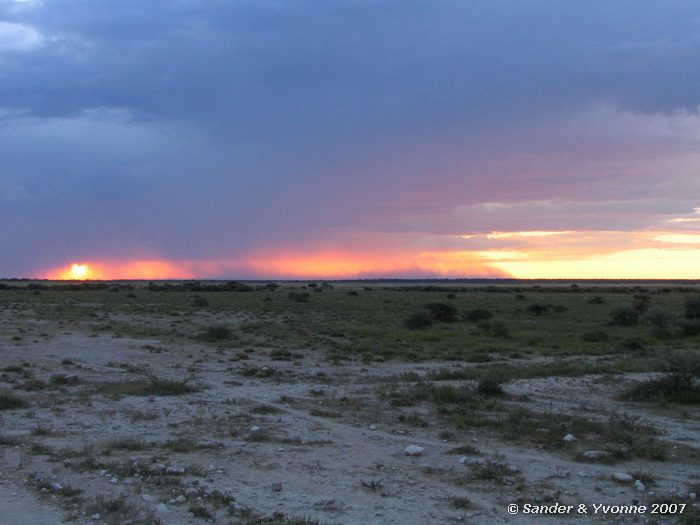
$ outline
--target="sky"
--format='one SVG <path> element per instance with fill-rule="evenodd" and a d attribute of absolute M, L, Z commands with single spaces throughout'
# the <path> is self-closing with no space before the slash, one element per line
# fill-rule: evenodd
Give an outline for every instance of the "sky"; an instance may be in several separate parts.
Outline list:
<path fill-rule="evenodd" d="M 0 0 L 0 277 L 87 278 L 231 278 L 236 279 L 430 277 L 605 278 L 700 278 L 700 2 L 692 1 L 394 0 L 173 0 L 163 2 L 121 0 Z"/>

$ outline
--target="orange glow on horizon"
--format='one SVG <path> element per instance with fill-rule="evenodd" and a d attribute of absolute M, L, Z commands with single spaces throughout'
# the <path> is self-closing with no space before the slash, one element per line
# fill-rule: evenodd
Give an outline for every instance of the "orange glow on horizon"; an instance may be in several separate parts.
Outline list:
<path fill-rule="evenodd" d="M 142 280 L 155 279 L 210 279 L 225 278 L 268 279 L 346 279 L 370 277 L 446 277 L 450 278 L 465 277 L 509 277 L 504 271 L 492 267 L 474 254 L 459 252 L 424 252 L 414 255 L 395 254 L 383 256 L 336 253 L 290 254 L 260 254 L 244 259 L 206 261 L 168 261 L 160 260 L 117 262 L 97 262 L 85 263 L 42 272 L 41 277 L 52 280 L 108 280 L 131 279 Z"/>
<path fill-rule="evenodd" d="M 101 262 L 74 263 L 67 267 L 63 267 L 42 273 L 41 278 L 52 280 L 86 280 L 153 279 L 191 279 L 195 275 L 182 268 L 176 262 L 148 260 L 148 261 L 116 262 L 117 263 Z"/>
<path fill-rule="evenodd" d="M 311 252 L 260 251 L 243 257 L 218 260 L 173 260 L 153 259 L 129 261 L 92 261 L 76 262 L 42 273 L 41 278 L 60 280 L 110 280 L 129 279 L 146 280 L 169 279 L 300 279 L 411 278 L 509 278 L 540 279 L 700 279 L 700 231 L 563 231 L 559 232 L 526 231 L 522 232 L 497 232 L 456 236 L 464 242 L 460 249 L 425 251 L 350 252 L 334 250 Z"/>

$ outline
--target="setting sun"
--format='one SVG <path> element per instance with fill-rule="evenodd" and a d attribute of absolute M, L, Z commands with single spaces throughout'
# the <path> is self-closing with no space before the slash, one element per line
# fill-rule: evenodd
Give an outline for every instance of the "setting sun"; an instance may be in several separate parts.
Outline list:
<path fill-rule="evenodd" d="M 74 279 L 85 279 L 88 273 L 88 269 L 87 265 L 83 264 L 73 264 L 70 271 L 71 275 Z"/>

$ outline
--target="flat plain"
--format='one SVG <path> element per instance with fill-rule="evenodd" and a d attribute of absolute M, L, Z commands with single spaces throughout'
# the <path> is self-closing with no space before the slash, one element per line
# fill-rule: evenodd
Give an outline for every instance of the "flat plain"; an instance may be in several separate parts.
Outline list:
<path fill-rule="evenodd" d="M 299 283 L 163 282 L 63 283 L 13 281 L 0 284 L 0 512 L 7 523 L 148 524 L 251 524 L 634 523 L 699 524 L 700 458 L 700 287 L 692 283 L 498 283 L 492 284 L 371 282 Z M 588 512 L 545 516 L 522 512 L 526 505 L 549 508 L 553 505 L 587 505 Z M 646 512 L 594 512 L 593 504 L 648 506 Z M 508 514 L 508 504 L 518 505 L 519 514 Z"/>

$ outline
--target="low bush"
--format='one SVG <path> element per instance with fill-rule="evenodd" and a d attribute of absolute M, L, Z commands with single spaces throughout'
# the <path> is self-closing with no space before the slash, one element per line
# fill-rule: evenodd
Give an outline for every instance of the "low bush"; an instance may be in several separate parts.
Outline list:
<path fill-rule="evenodd" d="M 659 378 L 634 384 L 623 393 L 623 398 L 631 400 L 686 403 L 700 403 L 700 388 L 696 383 L 697 378 L 700 377 L 700 351 L 687 349 L 672 352 L 660 359 L 659 365 L 665 375 Z"/>
<path fill-rule="evenodd" d="M 503 378 L 497 375 L 491 374 L 481 379 L 478 383 L 476 389 L 477 393 L 484 396 L 500 396 L 504 394 L 504 392 L 502 388 Z"/>
<path fill-rule="evenodd" d="M 696 296 L 687 297 L 685 301 L 685 315 L 686 319 L 692 320 L 700 322 L 700 296 L 696 295 Z"/>
<path fill-rule="evenodd" d="M 481 308 L 476 308 L 466 312 L 463 317 L 468 321 L 478 321 L 490 319 L 493 315 L 491 311 Z"/>
<path fill-rule="evenodd" d="M 479 330 L 490 335 L 494 337 L 499 337 L 506 338 L 510 337 L 510 333 L 506 325 L 501 321 L 485 321 L 481 322 L 478 326 Z"/>
<path fill-rule="evenodd" d="M 426 306 L 433 320 L 440 322 L 444 322 L 449 323 L 457 321 L 458 317 L 458 308 L 452 304 L 442 303 L 431 303 Z"/>
<path fill-rule="evenodd" d="M 610 319 L 610 325 L 623 327 L 630 326 L 637 324 L 639 316 L 638 312 L 634 308 L 627 306 L 620 306 L 622 307 L 617 307 L 611 310 L 609 315 Z"/>
<path fill-rule="evenodd" d="M 299 303 L 304 303 L 309 302 L 310 298 L 310 294 L 307 292 L 289 292 L 288 297 L 293 301 Z"/>
<path fill-rule="evenodd" d="M 229 340 L 233 337 L 233 331 L 228 327 L 224 325 L 213 325 L 206 328 L 203 332 L 199 334 L 198 339 L 205 342 L 217 343 Z"/>
<path fill-rule="evenodd" d="M 609 334 L 605 331 L 601 329 L 596 329 L 598 330 L 593 330 L 585 332 L 581 335 L 581 340 L 588 342 L 602 342 L 610 340 Z"/>
<path fill-rule="evenodd" d="M 649 312 L 645 319 L 651 328 L 652 335 L 660 339 L 665 339 L 673 336 L 675 329 L 676 321 L 673 315 L 663 310 L 656 309 Z"/>
<path fill-rule="evenodd" d="M 527 311 L 533 314 L 538 316 L 549 311 L 552 306 L 548 304 L 538 303 L 533 303 L 527 306 Z"/>
<path fill-rule="evenodd" d="M 412 314 L 405 320 L 405 324 L 407 328 L 412 329 L 420 329 L 429 327 L 433 324 L 433 319 L 431 315 L 427 312 L 417 312 Z"/>
<path fill-rule="evenodd" d="M 10 392 L 4 391 L 0 391 L 0 410 L 11 410 L 25 407 L 27 404 L 25 400 L 15 395 Z"/>

